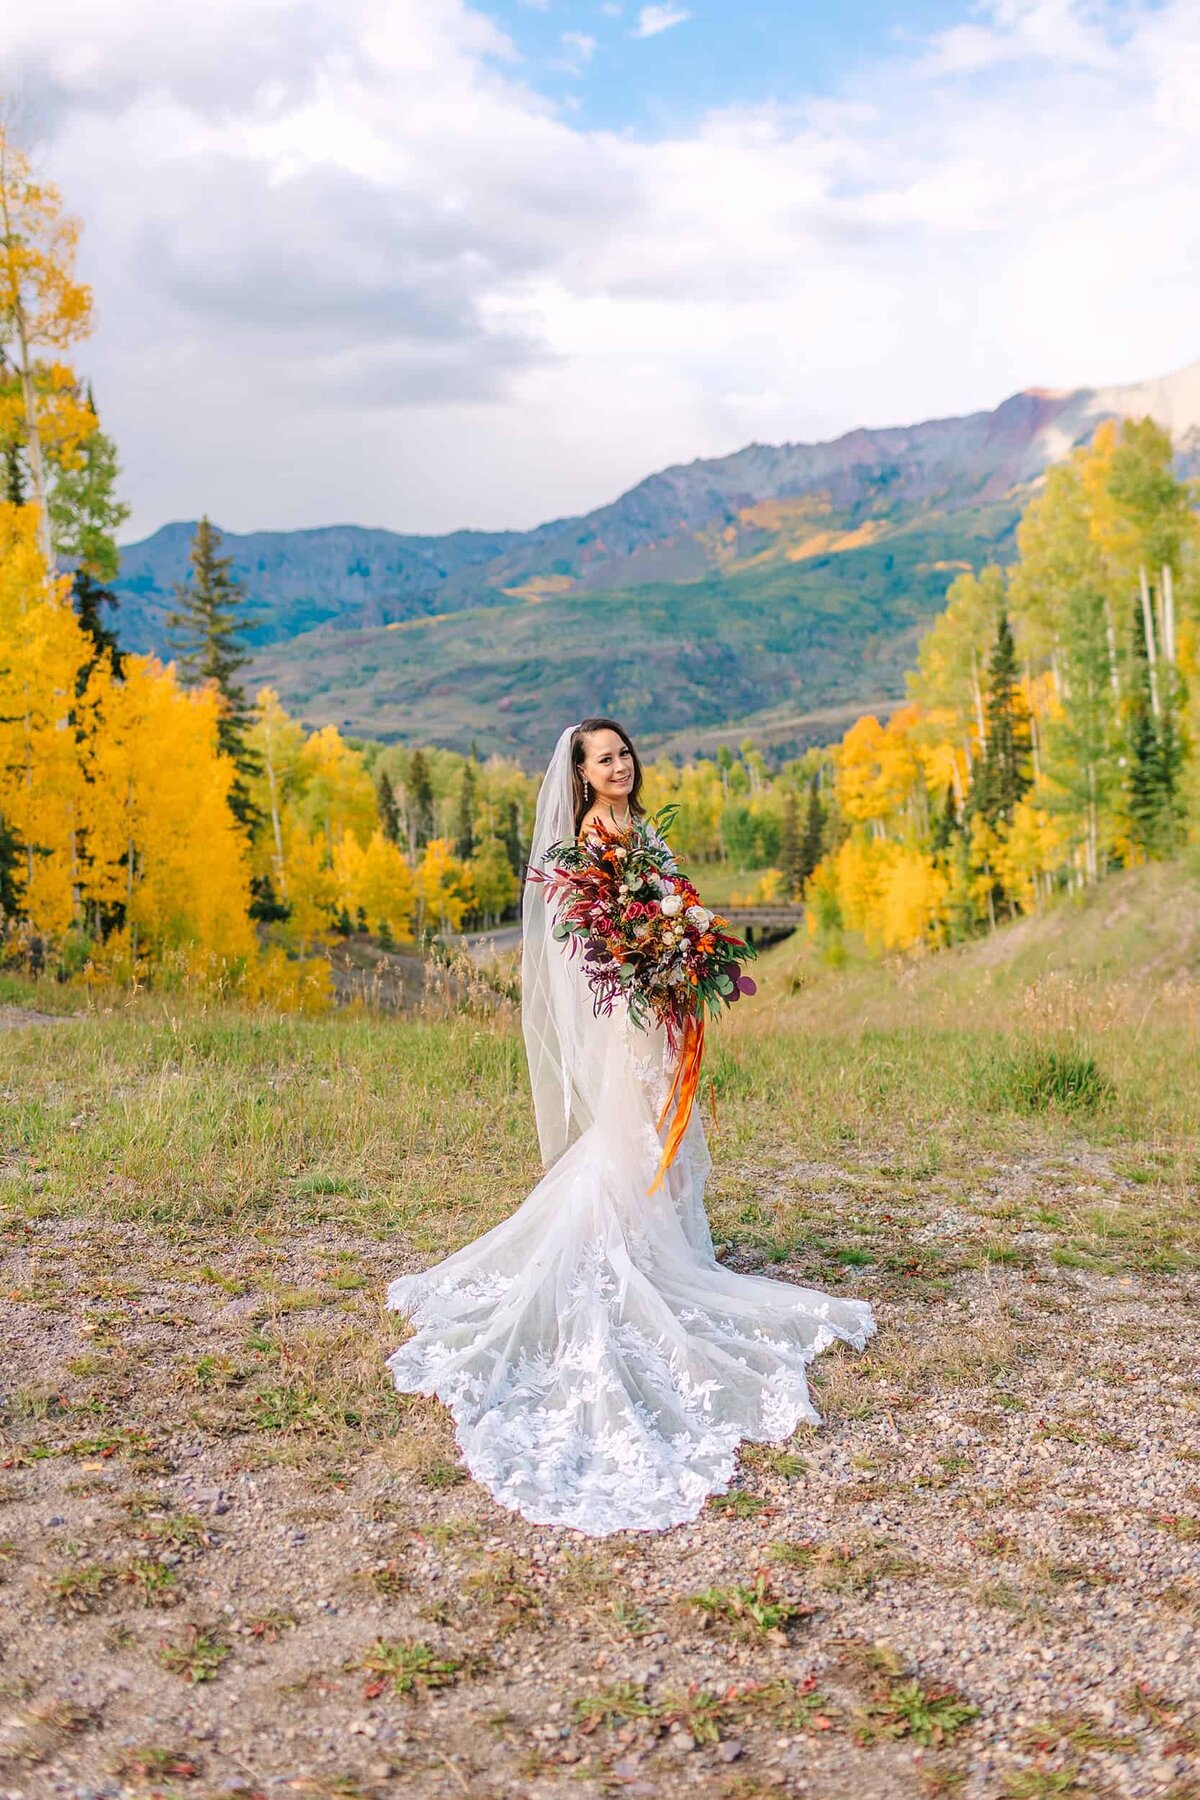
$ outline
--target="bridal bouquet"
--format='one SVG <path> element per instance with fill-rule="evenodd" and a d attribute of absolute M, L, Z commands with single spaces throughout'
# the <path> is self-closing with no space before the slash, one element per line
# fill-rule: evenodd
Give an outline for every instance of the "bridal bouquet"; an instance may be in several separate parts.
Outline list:
<path fill-rule="evenodd" d="M 659 1120 L 660 1130 L 674 1102 L 676 1110 L 652 1193 L 678 1150 L 694 1102 L 703 1050 L 705 1016 L 756 992 L 756 985 L 740 966 L 757 955 L 752 945 L 730 932 L 726 918 L 704 907 L 696 888 L 679 870 L 662 839 L 677 809 L 669 806 L 649 821 L 634 822 L 622 832 L 597 822 L 580 844 L 554 844 L 544 857 L 549 869 L 529 869 L 529 879 L 542 884 L 558 915 L 553 934 L 573 954 L 581 950 L 597 1015 L 611 1012 L 615 1000 L 622 996 L 636 1025 L 662 1025 L 676 1063 L 674 1081 Z"/>

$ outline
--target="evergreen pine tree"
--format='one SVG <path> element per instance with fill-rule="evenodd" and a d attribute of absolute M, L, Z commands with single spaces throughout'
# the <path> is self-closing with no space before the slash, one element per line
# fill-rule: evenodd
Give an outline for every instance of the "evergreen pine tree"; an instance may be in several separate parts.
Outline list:
<path fill-rule="evenodd" d="M 231 557 L 221 555 L 221 534 L 207 517 L 202 517 L 193 540 L 190 578 L 175 589 L 179 605 L 168 617 L 168 633 L 182 683 L 190 688 L 214 682 L 223 699 L 218 728 L 219 748 L 233 761 L 236 772 L 230 795 L 230 809 L 245 828 L 251 830 L 259 817 L 248 789 L 248 780 L 259 772 L 261 764 L 246 739 L 254 718 L 237 675 L 249 660 L 243 638 L 251 622 L 242 585 L 232 575 Z"/>
<path fill-rule="evenodd" d="M 937 854 L 946 852 L 951 846 L 955 837 L 961 830 L 961 822 L 953 784 L 947 783 L 942 803 L 932 822 L 931 837 L 931 849 Z"/>
<path fill-rule="evenodd" d="M 476 781 L 474 761 L 467 761 L 464 767 L 459 800 L 456 849 L 459 857 L 464 860 L 471 858 L 475 845 L 476 801 Z"/>
<path fill-rule="evenodd" d="M 798 899 L 803 884 L 802 859 L 802 839 L 800 825 L 798 798 L 794 790 L 788 789 L 784 794 L 779 846 L 779 866 L 783 879 L 784 898 L 789 902 Z"/>
<path fill-rule="evenodd" d="M 826 814 L 820 795 L 818 779 L 814 776 L 809 788 L 799 860 L 800 890 L 804 888 L 821 860 L 824 850 Z"/>
<path fill-rule="evenodd" d="M 409 766 L 408 787 L 410 807 L 410 831 L 413 853 L 421 850 L 433 835 L 434 819 L 434 800 L 432 784 L 427 758 L 422 750 L 418 749 L 412 753 Z"/>
<path fill-rule="evenodd" d="M 18 506 L 24 505 L 28 497 L 26 475 L 21 459 L 19 446 L 15 439 L 9 439 L 4 446 L 3 459 L 4 463 L 3 498 L 10 504 Z"/>
<path fill-rule="evenodd" d="M 292 909 L 289 905 L 278 900 L 270 873 L 251 878 L 252 899 L 248 911 L 251 918 L 262 923 L 283 922 L 290 918 Z"/>
<path fill-rule="evenodd" d="M 381 828 L 386 839 L 393 844 L 400 844 L 401 822 L 393 785 L 386 771 L 381 769 L 376 784 L 377 805 Z"/>
<path fill-rule="evenodd" d="M 522 839 L 518 801 L 510 798 L 506 807 L 503 840 L 510 865 L 519 879 L 525 876 L 525 848 Z"/>
<path fill-rule="evenodd" d="M 0 814 L 0 916 L 15 917 L 20 909 L 20 893 L 18 887 L 18 873 L 25 848 L 19 834 L 4 817 Z"/>
<path fill-rule="evenodd" d="M 1011 822 L 1015 807 L 1031 785 L 1029 724 L 1026 710 L 1020 701 L 1015 643 L 1007 612 L 1001 609 L 989 669 L 987 704 L 987 740 L 983 763 L 973 794 L 974 807 L 994 830 Z"/>
<path fill-rule="evenodd" d="M 86 567 L 76 567 L 72 580 L 73 601 L 80 623 L 91 639 L 95 647 L 93 662 L 107 651 L 111 653 L 115 671 L 120 675 L 122 666 L 122 655 L 116 633 L 105 624 L 102 608 L 115 609 L 118 605 L 118 596 L 112 589 L 97 579 Z M 79 692 L 82 693 L 89 671 L 85 666 L 78 678 Z"/>

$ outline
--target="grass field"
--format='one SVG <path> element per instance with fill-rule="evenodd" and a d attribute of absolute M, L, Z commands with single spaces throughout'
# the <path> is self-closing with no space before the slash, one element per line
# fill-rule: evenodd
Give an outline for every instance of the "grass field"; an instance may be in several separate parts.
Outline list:
<path fill-rule="evenodd" d="M 712 1226 L 735 1264 L 873 1300 L 881 1331 L 862 1357 L 831 1351 L 813 1369 L 823 1426 L 779 1447 L 747 1447 L 738 1484 L 688 1528 L 594 1542 L 524 1525 L 463 1477 L 442 1409 L 390 1391 L 382 1361 L 404 1329 L 381 1305 L 387 1277 L 440 1256 L 508 1213 L 539 1173 L 519 1036 L 511 1013 L 279 1020 L 154 999 L 73 1014 L 76 995 L 10 980 L 0 989 L 5 1366 L 0 1527 L 4 1595 L 0 1791 L 17 1794 L 610 1795 L 807 1795 L 819 1800 L 905 1796 L 1200 1795 L 1200 1409 L 1194 1377 L 1200 1338 L 1200 953 L 1196 882 L 1175 871 L 1140 871 L 1090 901 L 924 965 L 828 967 L 818 947 L 793 941 L 762 958 L 763 992 L 715 1035 Z"/>

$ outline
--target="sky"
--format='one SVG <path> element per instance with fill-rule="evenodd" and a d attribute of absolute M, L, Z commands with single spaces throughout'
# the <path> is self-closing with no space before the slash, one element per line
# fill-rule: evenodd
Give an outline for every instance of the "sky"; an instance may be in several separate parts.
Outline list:
<path fill-rule="evenodd" d="M 1105 385 L 1163 374 L 1200 357 L 1200 3 L 1196 0 L 977 0 L 856 0 L 853 6 L 777 0 L 196 0 L 183 10 L 149 0 L 42 0 L 0 11 L 0 83 L 13 131 L 83 222 L 80 269 L 95 290 L 96 330 L 76 355 L 122 458 L 131 540 L 170 520 L 208 513 L 228 530 L 287 528 L 351 521 L 411 532 L 526 526 L 602 504 L 657 468 L 762 442 L 802 441 L 993 406 L 1019 388 Z"/>

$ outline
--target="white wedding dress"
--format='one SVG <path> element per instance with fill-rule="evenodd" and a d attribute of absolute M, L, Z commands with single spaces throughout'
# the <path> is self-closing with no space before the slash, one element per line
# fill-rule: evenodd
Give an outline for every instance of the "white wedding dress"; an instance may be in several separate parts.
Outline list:
<path fill-rule="evenodd" d="M 623 1006 L 597 1019 L 581 969 L 548 934 L 540 891 L 526 888 L 523 1017 L 546 1173 L 513 1216 L 434 1267 L 392 1282 L 387 1304 L 411 1320 L 415 1332 L 388 1360 L 399 1390 L 437 1395 L 450 1409 L 467 1469 L 502 1504 L 534 1522 L 601 1536 L 622 1530 L 659 1530 L 696 1517 L 709 1495 L 728 1490 L 740 1440 L 780 1441 L 802 1421 L 821 1422 L 807 1390 L 806 1365 L 837 1338 L 861 1350 L 877 1328 L 869 1303 L 728 1270 L 716 1260 L 703 1202 L 710 1162 L 698 1106 L 662 1185 L 649 1195 L 662 1147 L 656 1124 L 673 1072 L 664 1032 L 634 1027 Z M 543 781 L 531 862 L 572 830 L 567 731 Z"/>

